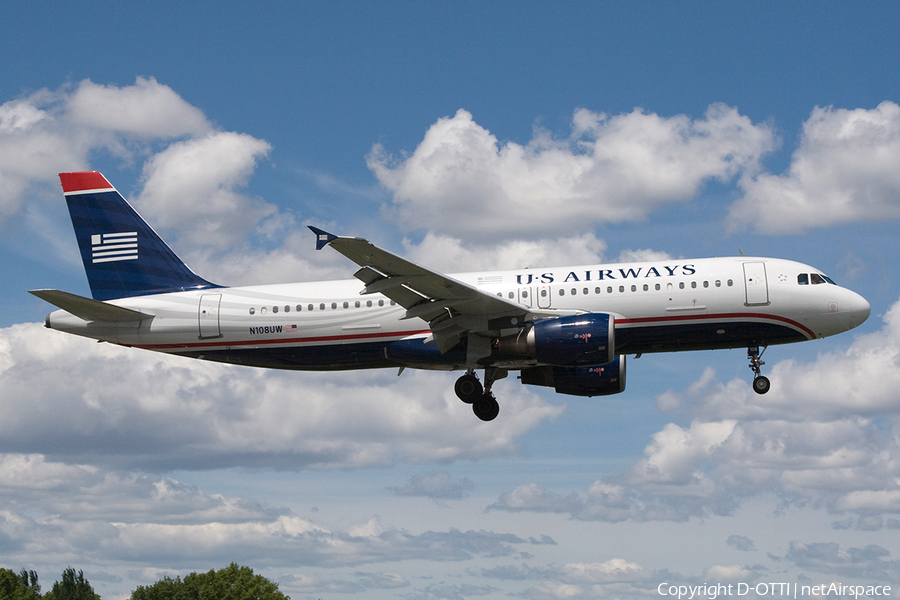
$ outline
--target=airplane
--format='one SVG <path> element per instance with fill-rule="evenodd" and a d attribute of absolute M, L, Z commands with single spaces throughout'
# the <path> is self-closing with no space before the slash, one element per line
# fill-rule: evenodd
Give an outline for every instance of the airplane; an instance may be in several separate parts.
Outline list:
<path fill-rule="evenodd" d="M 230 287 L 213 284 L 194 273 L 98 171 L 59 174 L 91 291 L 92 299 L 49 288 L 30 292 L 61 309 L 46 315 L 47 328 L 124 346 L 213 361 L 268 368 L 323 371 L 390 367 L 465 371 L 455 382 L 455 393 L 484 422 L 498 417 L 500 407 L 491 390 L 494 382 L 517 370 L 522 384 L 554 388 L 557 393 L 588 397 L 623 393 L 626 382 L 626 355 L 747 347 L 754 391 L 762 395 L 770 390 L 770 380 L 761 374 L 762 354 L 768 346 L 825 338 L 857 327 L 870 316 L 870 305 L 862 296 L 838 285 L 816 268 L 788 260 L 747 256 L 520 269 L 446 275 L 416 264 L 359 238 L 337 236 L 311 225 L 318 251 L 329 246 L 359 266 L 351 280 Z"/>

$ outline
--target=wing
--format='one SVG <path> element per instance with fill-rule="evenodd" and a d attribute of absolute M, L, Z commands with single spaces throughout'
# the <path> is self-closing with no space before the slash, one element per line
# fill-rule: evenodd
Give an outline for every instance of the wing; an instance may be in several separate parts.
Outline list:
<path fill-rule="evenodd" d="M 361 238 L 339 237 L 314 227 L 308 226 L 317 236 L 317 250 L 329 245 L 361 267 L 354 275 L 366 285 L 362 294 L 381 293 L 407 310 L 404 319 L 421 318 L 430 324 L 433 340 L 444 353 L 458 344 L 462 338 L 468 338 L 467 365 L 474 367 L 475 361 L 491 354 L 491 332 L 520 326 L 524 321 L 534 319 L 535 313 L 523 305 L 483 291 L 468 284 L 418 265 L 380 248 Z"/>

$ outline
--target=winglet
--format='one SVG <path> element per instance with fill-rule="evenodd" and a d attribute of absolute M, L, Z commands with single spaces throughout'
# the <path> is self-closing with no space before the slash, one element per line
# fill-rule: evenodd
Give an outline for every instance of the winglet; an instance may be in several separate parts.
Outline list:
<path fill-rule="evenodd" d="M 311 231 L 316 234 L 317 238 L 316 245 L 316 249 L 320 250 L 327 245 L 332 241 L 338 237 L 338 236 L 331 234 L 313 226 L 307 226 Z"/>

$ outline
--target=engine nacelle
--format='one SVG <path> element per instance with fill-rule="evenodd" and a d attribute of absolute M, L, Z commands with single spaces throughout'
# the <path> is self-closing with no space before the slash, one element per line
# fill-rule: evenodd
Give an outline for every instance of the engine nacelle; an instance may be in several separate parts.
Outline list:
<path fill-rule="evenodd" d="M 501 354 L 531 357 L 544 364 L 565 367 L 575 366 L 602 365 L 615 360 L 615 332 L 613 315 L 606 313 L 588 313 L 574 316 L 538 320 L 515 336 L 499 339 L 499 349 Z"/>
<path fill-rule="evenodd" d="M 594 366 L 577 366 L 573 367 L 545 366 L 523 369 L 520 378 L 523 384 L 553 387 L 557 393 L 581 396 L 599 396 L 616 394 L 625 391 L 626 381 L 626 359 L 625 355 L 619 355 L 607 364 Z"/>

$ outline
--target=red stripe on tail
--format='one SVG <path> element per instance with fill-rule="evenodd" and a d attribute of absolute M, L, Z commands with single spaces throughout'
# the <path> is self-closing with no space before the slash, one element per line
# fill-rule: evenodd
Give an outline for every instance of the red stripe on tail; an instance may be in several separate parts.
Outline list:
<path fill-rule="evenodd" d="M 63 187 L 64 193 L 89 190 L 104 189 L 114 188 L 101 173 L 94 171 L 85 171 L 83 172 L 61 173 L 59 175 Z"/>

